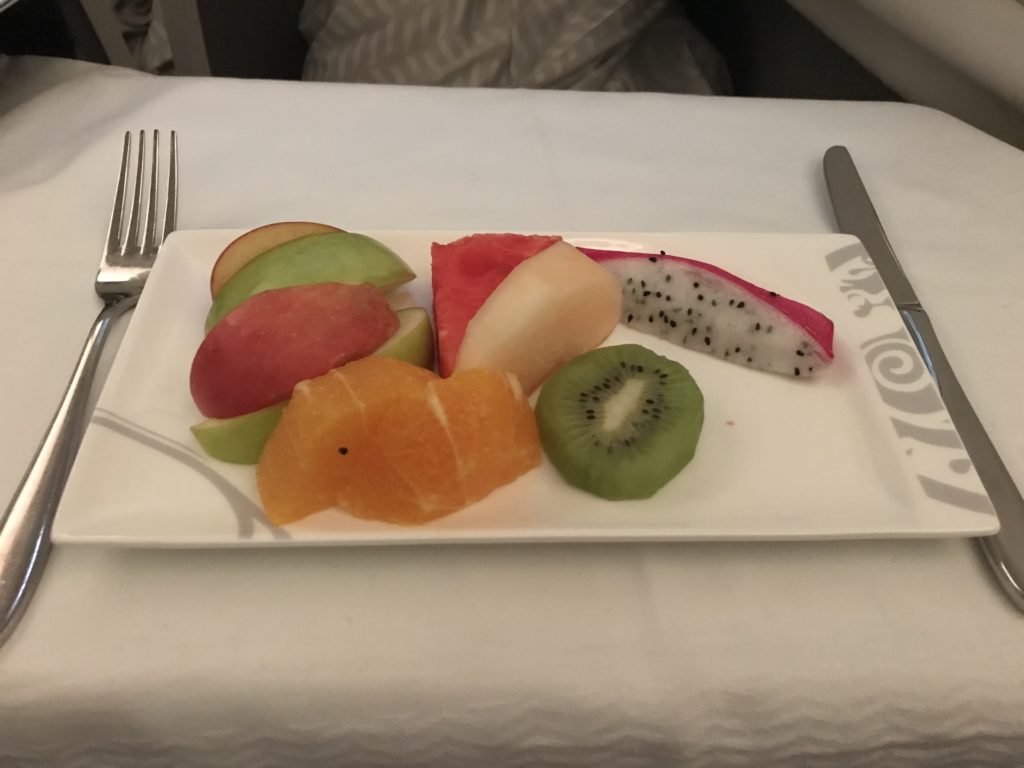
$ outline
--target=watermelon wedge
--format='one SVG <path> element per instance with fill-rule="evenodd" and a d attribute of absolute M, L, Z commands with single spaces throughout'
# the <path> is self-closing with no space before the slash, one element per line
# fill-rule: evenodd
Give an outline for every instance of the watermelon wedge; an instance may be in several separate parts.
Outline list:
<path fill-rule="evenodd" d="M 433 243 L 431 247 L 433 302 L 440 374 L 445 377 L 451 374 L 469 322 L 495 289 L 516 266 L 562 239 L 558 236 L 506 234 L 473 234 L 447 244 Z"/>

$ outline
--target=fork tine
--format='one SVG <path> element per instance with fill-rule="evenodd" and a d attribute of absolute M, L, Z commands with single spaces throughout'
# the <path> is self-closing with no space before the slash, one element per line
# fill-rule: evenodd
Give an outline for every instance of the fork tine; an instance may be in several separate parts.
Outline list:
<path fill-rule="evenodd" d="M 131 132 L 125 132 L 123 145 L 121 166 L 117 184 L 113 208 L 108 229 L 106 245 L 106 254 L 113 254 L 119 250 L 127 178 L 131 144 Z"/>
<path fill-rule="evenodd" d="M 176 224 L 178 185 L 178 175 L 177 142 L 176 131 L 172 130 L 170 134 L 170 149 L 164 225 L 162 235 L 162 240 L 175 230 Z"/>
<path fill-rule="evenodd" d="M 144 180 L 143 171 L 146 151 L 145 132 L 140 130 L 136 162 L 135 185 L 133 192 L 127 235 L 122 250 L 122 255 L 135 255 L 139 253 L 138 236 L 142 193 Z"/>
<path fill-rule="evenodd" d="M 157 243 L 154 237 L 159 182 L 158 175 L 159 140 L 159 131 L 154 129 L 151 154 L 151 171 L 148 189 L 145 224 L 143 238 L 141 242 L 141 252 L 145 254 L 156 249 Z"/>

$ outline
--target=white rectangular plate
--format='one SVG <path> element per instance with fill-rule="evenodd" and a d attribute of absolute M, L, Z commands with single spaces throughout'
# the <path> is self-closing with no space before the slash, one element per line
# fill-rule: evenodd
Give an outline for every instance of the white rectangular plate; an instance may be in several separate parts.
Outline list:
<path fill-rule="evenodd" d="M 664 251 L 711 262 L 821 310 L 835 321 L 835 362 L 818 378 L 809 381 L 756 371 L 664 342 L 619 326 L 605 344 L 637 342 L 688 366 L 705 395 L 705 421 L 695 460 L 650 500 L 608 503 L 567 485 L 548 462 L 460 512 L 421 527 L 407 528 L 358 520 L 329 509 L 283 529 L 269 525 L 260 510 L 253 468 L 226 464 L 205 456 L 188 429 L 201 418 L 189 395 L 189 371 L 210 302 L 208 287 L 211 264 L 237 231 L 177 232 L 166 241 L 89 425 L 53 529 L 56 542 L 141 546 L 219 546 L 617 540 L 719 540 L 977 536 L 997 532 L 999 523 L 926 370 L 869 258 L 856 238 L 839 235 L 612 233 L 564 234 L 575 244 L 639 251 Z M 402 291 L 400 301 L 430 307 L 430 242 L 449 242 L 465 232 L 367 232 L 392 247 L 420 276 Z"/>

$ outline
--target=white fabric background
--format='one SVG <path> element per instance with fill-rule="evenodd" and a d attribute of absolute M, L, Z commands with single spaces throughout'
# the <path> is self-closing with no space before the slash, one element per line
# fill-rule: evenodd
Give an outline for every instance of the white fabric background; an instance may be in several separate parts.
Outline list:
<path fill-rule="evenodd" d="M 0 765 L 324 765 L 757 765 L 1018 766 L 1024 753 L 1024 622 L 998 592 L 972 545 L 961 540 L 772 544 L 433 547 L 275 551 L 118 551 L 57 547 L 29 613 L 0 654 Z M 939 113 L 905 105 L 790 102 L 669 96 L 458 90 L 155 78 L 76 64 L 27 58 L 0 61 L 0 263 L 4 278 L 0 346 L 0 498 L 10 496 L 53 410 L 97 305 L 90 287 L 105 229 L 123 129 L 176 127 L 182 148 L 181 228 L 246 227 L 285 218 L 320 219 L 354 229 L 833 231 L 819 160 L 830 144 L 849 145 L 899 252 L 975 405 L 1019 484 L 1024 484 L 1024 413 L 1019 400 L 1024 327 L 1024 154 Z"/>

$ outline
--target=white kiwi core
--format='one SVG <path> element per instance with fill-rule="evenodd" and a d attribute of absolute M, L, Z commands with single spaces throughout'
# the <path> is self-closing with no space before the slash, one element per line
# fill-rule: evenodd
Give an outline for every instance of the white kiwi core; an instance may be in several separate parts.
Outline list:
<path fill-rule="evenodd" d="M 601 430 L 608 432 L 617 432 L 635 410 L 645 390 L 645 384 L 643 380 L 637 379 L 629 379 L 624 384 L 615 394 L 605 402 Z"/>

